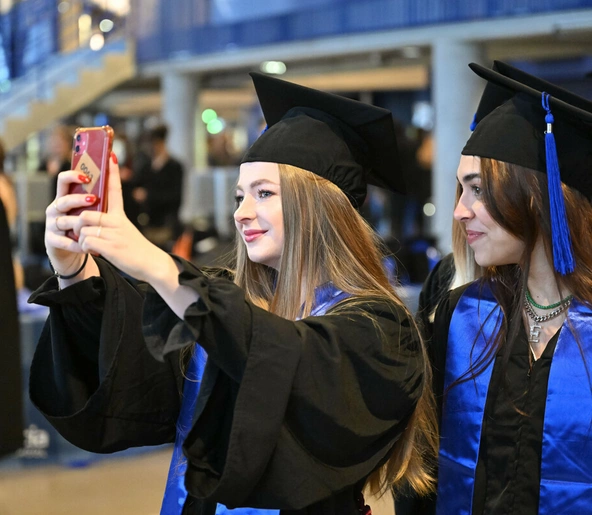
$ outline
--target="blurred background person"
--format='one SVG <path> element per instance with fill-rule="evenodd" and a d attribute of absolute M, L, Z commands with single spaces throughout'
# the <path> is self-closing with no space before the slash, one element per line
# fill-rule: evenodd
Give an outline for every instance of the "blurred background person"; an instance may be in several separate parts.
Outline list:
<path fill-rule="evenodd" d="M 0 346 L 0 457 L 10 454 L 20 448 L 23 442 L 22 411 L 22 395 L 20 346 L 15 277 L 13 270 L 12 249 L 12 241 L 10 229 L 9 216 L 16 216 L 16 203 L 12 186 L 3 171 L 4 155 L 3 147 L 0 145 L 0 285 Z M 7 203 L 6 210 L 4 204 L 5 199 Z"/>
<path fill-rule="evenodd" d="M 57 181 L 57 174 L 62 171 L 70 170 L 71 166 L 72 142 L 74 131 L 73 127 L 62 125 L 57 125 L 51 132 L 47 141 L 45 158 L 40 162 L 39 171 L 47 173 L 52 179 L 50 183 L 50 192 L 51 198 L 55 197 Z"/>
<path fill-rule="evenodd" d="M 9 243 L 6 245 L 12 257 L 15 288 L 19 290 L 23 287 L 24 279 L 23 269 L 19 259 L 14 253 L 16 246 L 16 226 L 18 211 L 17 198 L 15 189 L 11 179 L 6 173 L 4 168 L 5 156 L 4 144 L 0 140 L 0 200 L 3 205 L 9 233 Z"/>
<path fill-rule="evenodd" d="M 138 218 L 141 213 L 140 205 L 134 197 L 134 190 L 136 187 L 135 180 L 136 174 L 134 171 L 135 162 L 132 144 L 125 133 L 123 127 L 118 127 L 115 131 L 115 135 L 113 145 L 113 151 L 116 155 L 120 166 L 120 174 L 122 186 L 122 194 L 124 202 L 124 207 L 126 215 L 135 226 L 139 228 Z M 144 162 L 141 161 L 141 167 L 150 165 L 150 161 L 147 156 Z"/>
<path fill-rule="evenodd" d="M 135 187 L 132 191 L 132 196 L 139 206 L 138 220 L 146 237 L 152 242 L 160 247 L 164 247 L 172 241 L 180 230 L 179 212 L 182 198 L 182 189 L 184 172 L 183 165 L 169 154 L 166 144 L 168 129 L 165 125 L 159 125 L 150 131 L 149 137 L 150 143 L 150 161 L 144 166 L 138 170 L 138 174 L 135 180 Z"/>

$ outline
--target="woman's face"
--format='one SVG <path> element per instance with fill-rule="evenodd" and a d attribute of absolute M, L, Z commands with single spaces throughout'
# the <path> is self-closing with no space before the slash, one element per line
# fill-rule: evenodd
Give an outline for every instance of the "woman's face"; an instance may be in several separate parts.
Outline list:
<path fill-rule="evenodd" d="M 240 173 L 236 193 L 237 208 L 234 214 L 235 224 L 246 246 L 249 259 L 254 262 L 263 264 L 278 269 L 283 248 L 284 236 L 279 171 L 278 165 L 274 163 L 256 162 L 252 163 L 243 163 L 240 167 Z"/>
<path fill-rule="evenodd" d="M 519 263 L 525 249 L 525 244 L 519 239 L 504 229 L 491 217 L 482 200 L 481 184 L 480 161 L 478 157 L 462 155 L 457 172 L 457 179 L 462 189 L 462 194 L 454 211 L 454 219 L 465 224 L 467 242 L 473 250 L 477 264 L 484 267 Z"/>

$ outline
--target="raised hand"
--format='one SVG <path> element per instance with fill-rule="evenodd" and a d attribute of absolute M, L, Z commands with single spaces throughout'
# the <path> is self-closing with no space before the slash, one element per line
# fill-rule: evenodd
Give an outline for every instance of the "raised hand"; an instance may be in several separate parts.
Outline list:
<path fill-rule="evenodd" d="M 67 212 L 75 208 L 90 206 L 96 202 L 96 196 L 88 194 L 68 194 L 70 185 L 74 183 L 85 183 L 89 181 L 85 175 L 74 171 L 66 171 L 58 175 L 56 199 L 46 208 L 46 224 L 44 240 L 48 256 L 55 270 L 61 275 L 68 275 L 79 269 L 84 259 L 84 251 L 77 242 L 66 236 L 66 231 L 72 229 L 78 217 L 74 216 L 67 216 Z"/>
<path fill-rule="evenodd" d="M 149 281 L 154 277 L 154 267 L 164 260 L 170 262 L 170 257 L 164 252 L 146 239 L 127 217 L 124 211 L 121 182 L 118 164 L 113 153 L 111 157 L 108 190 L 108 211 L 104 213 L 93 211 L 86 211 L 80 214 L 74 222 L 72 228 L 79 238 L 79 245 L 82 251 L 100 255 L 127 274 L 138 279 Z"/>

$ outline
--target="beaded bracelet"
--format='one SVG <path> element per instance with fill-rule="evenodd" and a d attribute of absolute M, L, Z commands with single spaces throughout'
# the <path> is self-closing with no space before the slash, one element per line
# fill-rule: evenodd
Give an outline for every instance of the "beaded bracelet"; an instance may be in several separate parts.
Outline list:
<path fill-rule="evenodd" d="M 50 260 L 49 262 L 50 266 L 55 276 L 59 278 L 64 280 L 73 278 L 81 273 L 83 269 L 84 269 L 86 265 L 88 260 L 89 254 L 87 253 L 79 269 L 75 272 L 71 274 L 67 275 L 60 274 L 60 273 L 55 270 Z"/>

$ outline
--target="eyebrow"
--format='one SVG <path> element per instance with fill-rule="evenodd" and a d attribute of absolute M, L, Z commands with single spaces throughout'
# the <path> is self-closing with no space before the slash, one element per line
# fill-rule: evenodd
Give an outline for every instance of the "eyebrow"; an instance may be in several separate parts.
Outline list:
<path fill-rule="evenodd" d="M 278 184 L 268 179 L 263 178 L 254 181 L 249 185 L 249 189 L 252 189 L 262 184 L 269 184 L 273 185 L 278 186 Z M 237 184 L 236 189 L 243 190 L 243 187 L 239 184 Z"/>
<path fill-rule="evenodd" d="M 476 172 L 472 173 L 470 173 L 465 175 L 462 177 L 462 181 L 457 180 L 460 184 L 461 182 L 465 184 L 466 184 L 477 178 L 480 178 L 480 173 Z"/>

